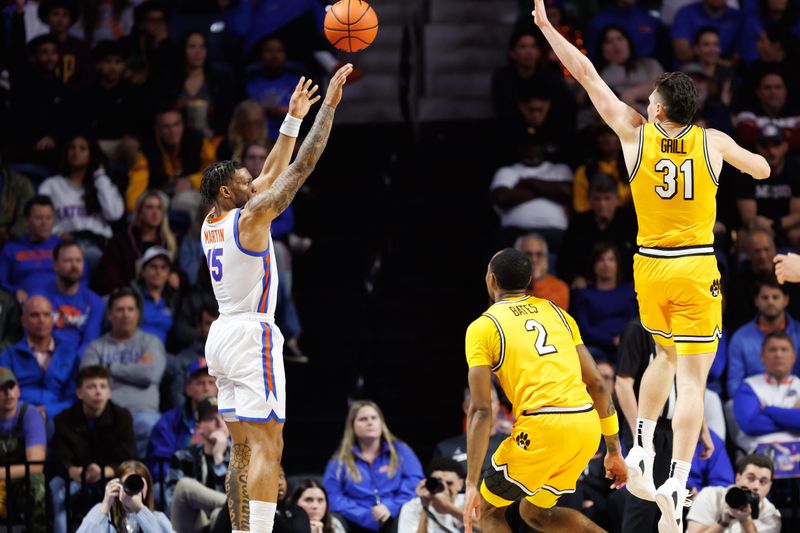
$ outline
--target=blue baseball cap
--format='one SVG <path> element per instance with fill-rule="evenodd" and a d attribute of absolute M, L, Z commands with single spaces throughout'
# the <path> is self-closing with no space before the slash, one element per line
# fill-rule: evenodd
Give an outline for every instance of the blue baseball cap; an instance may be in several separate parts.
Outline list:
<path fill-rule="evenodd" d="M 203 356 L 191 362 L 187 368 L 186 373 L 186 380 L 188 381 L 197 375 L 202 372 L 206 374 L 208 373 L 208 369 L 206 360 Z"/>

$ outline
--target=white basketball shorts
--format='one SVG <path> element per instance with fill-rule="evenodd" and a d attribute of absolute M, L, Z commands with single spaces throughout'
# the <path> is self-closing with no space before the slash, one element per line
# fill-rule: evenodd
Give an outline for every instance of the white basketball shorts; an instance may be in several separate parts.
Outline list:
<path fill-rule="evenodd" d="M 272 420 L 279 422 L 285 422 L 285 377 L 283 359 L 283 336 L 275 324 L 263 321 L 257 314 L 252 315 L 220 316 L 211 326 L 205 348 L 206 359 L 210 375 L 215 377 L 218 389 L 218 406 L 220 413 L 229 417 L 233 413 L 238 420 L 264 422 Z"/>

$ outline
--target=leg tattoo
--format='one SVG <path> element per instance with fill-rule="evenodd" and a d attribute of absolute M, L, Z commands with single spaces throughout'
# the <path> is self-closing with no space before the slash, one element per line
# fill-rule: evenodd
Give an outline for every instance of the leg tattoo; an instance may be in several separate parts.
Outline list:
<path fill-rule="evenodd" d="M 231 457 L 225 483 L 226 492 L 228 496 L 229 510 L 233 530 L 250 531 L 250 500 L 247 485 L 248 471 L 251 455 L 251 449 L 247 442 L 242 444 L 233 444 L 231 451 Z"/>

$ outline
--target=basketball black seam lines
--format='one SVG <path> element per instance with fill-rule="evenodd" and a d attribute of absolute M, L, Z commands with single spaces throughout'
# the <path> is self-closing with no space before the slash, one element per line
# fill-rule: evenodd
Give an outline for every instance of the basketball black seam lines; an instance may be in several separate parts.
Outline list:
<path fill-rule="evenodd" d="M 342 36 L 334 42 L 332 43 L 334 47 L 335 46 L 340 42 L 345 39 L 348 39 L 348 41 L 351 45 L 351 40 L 355 40 L 359 41 L 368 47 L 370 43 L 369 43 L 358 37 L 352 37 Z M 355 50 L 352 50 L 352 45 L 350 51 L 352 52 Z"/>
<path fill-rule="evenodd" d="M 348 51 L 352 53 L 351 31 L 350 10 L 350 8 L 351 0 L 348 0 L 348 5 L 347 28 L 348 50 Z"/>
<path fill-rule="evenodd" d="M 351 30 L 349 30 L 349 31 L 355 33 L 357 32 L 371 30 L 379 27 L 379 24 L 377 24 L 371 27 L 363 28 L 362 28 Z M 333 28 L 325 26 L 324 29 L 335 32 L 341 32 L 348 31 L 348 30 L 344 30 L 339 28 Z"/>
<path fill-rule="evenodd" d="M 334 18 L 335 18 L 337 22 L 344 25 L 345 23 L 341 20 L 340 20 L 336 14 L 335 10 L 331 9 L 330 12 L 333 17 Z"/>
<path fill-rule="evenodd" d="M 351 24 L 356 24 L 361 21 L 360 20 L 364 18 L 364 16 L 373 8 L 370 6 L 368 6 L 362 13 L 358 18 L 358 19 L 352 22 Z"/>

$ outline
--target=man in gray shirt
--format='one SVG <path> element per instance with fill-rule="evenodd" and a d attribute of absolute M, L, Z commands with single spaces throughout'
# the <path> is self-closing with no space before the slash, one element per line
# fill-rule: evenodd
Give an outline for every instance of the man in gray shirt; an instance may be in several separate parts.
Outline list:
<path fill-rule="evenodd" d="M 159 387 L 166 365 L 165 348 L 157 337 L 141 331 L 138 326 L 141 314 L 141 302 L 133 291 L 126 287 L 115 292 L 109 298 L 107 306 L 107 317 L 111 325 L 111 331 L 90 343 L 83 355 L 81 366 L 100 365 L 108 368 L 111 378 L 112 399 L 114 403 L 128 409 L 133 416 L 137 456 L 141 458 L 145 457 L 147 445 L 153 427 L 159 419 Z"/>

